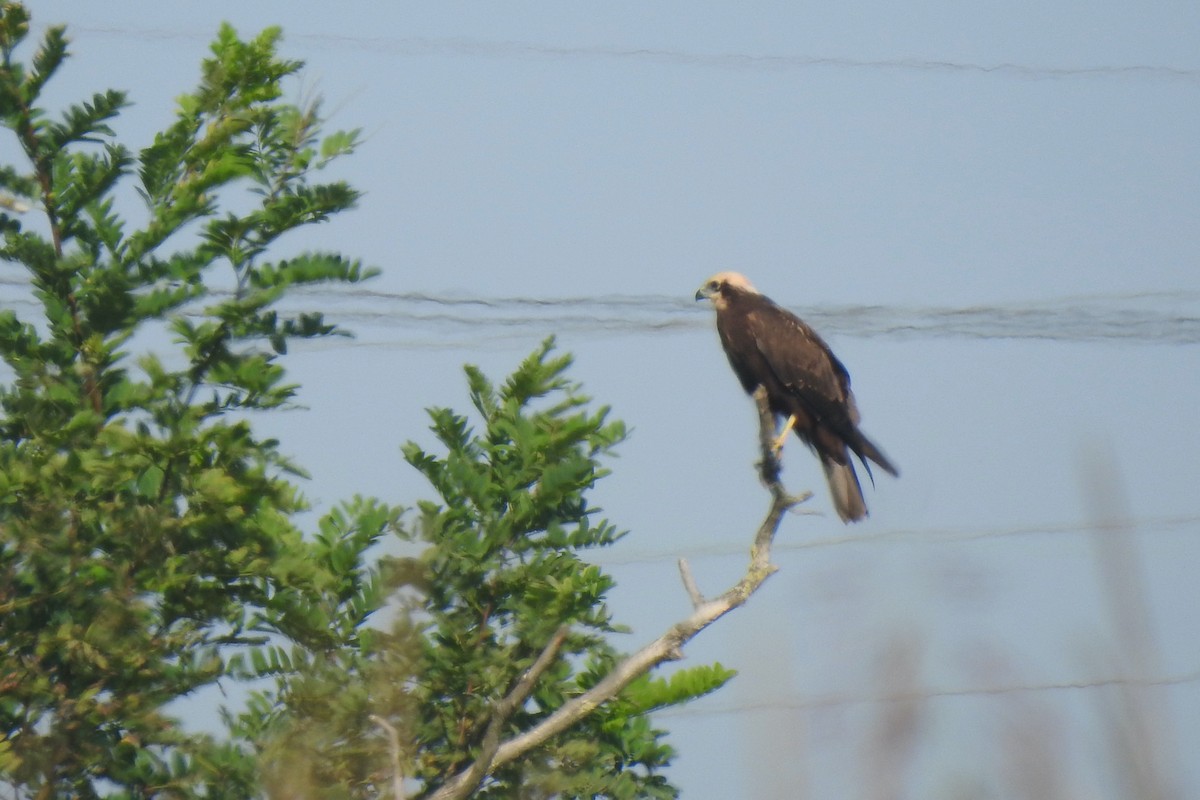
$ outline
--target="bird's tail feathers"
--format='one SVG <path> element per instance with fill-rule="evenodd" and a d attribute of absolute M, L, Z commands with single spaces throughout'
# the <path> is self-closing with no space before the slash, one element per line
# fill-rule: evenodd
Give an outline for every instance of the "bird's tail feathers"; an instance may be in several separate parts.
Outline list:
<path fill-rule="evenodd" d="M 858 521 L 866 517 L 868 513 L 860 485 L 851 461 L 847 458 L 844 463 L 839 463 L 822 454 L 821 460 L 834 504 L 840 518 L 846 523 Z"/>
<path fill-rule="evenodd" d="M 868 460 L 873 461 L 893 477 L 899 477 L 899 471 L 874 443 L 856 429 L 856 439 L 850 444 L 850 448 L 858 457 L 866 469 L 868 475 L 874 486 L 874 477 Z"/>

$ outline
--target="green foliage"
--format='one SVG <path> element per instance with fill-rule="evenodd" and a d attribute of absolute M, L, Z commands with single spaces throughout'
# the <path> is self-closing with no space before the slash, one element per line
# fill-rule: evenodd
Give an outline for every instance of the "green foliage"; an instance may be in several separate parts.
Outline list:
<path fill-rule="evenodd" d="M 412 626 L 422 628 L 419 678 L 412 691 L 422 712 L 421 723 L 412 730 L 421 775 L 434 784 L 468 765 L 495 704 L 533 663 L 560 625 L 571 627 L 558 661 L 535 689 L 530 701 L 508 721 L 508 735 L 529 728 L 607 673 L 619 658 L 608 639 L 616 629 L 604 601 L 613 579 L 584 559 L 588 549 L 607 546 L 623 535 L 586 501 L 587 492 L 608 472 L 598 461 L 625 438 L 624 425 L 609 419 L 607 407 L 592 411 L 578 387 L 565 377 L 570 357 L 553 355 L 549 340 L 496 389 L 478 369 L 466 368 L 470 395 L 480 419 L 477 431 L 466 417 L 445 409 L 431 409 L 432 429 L 445 453 L 436 456 L 411 443 L 404 450 L 407 460 L 425 475 L 439 495 L 441 502 L 421 504 L 416 532 L 429 546 L 422 556 L 426 589 L 409 609 Z M 673 753 L 633 702 L 617 702 L 601 708 L 584 723 L 522 759 L 497 770 L 480 789 L 479 797 L 671 797 L 676 794 L 660 773 Z M 680 693 L 671 703 L 688 700 Z"/>
<path fill-rule="evenodd" d="M 604 602 L 613 580 L 585 559 L 589 550 L 614 543 L 621 535 L 585 497 L 607 471 L 599 461 L 624 439 L 624 425 L 609 418 L 607 408 L 594 409 L 566 375 L 570 358 L 553 354 L 550 340 L 527 358 L 499 388 L 473 366 L 465 368 L 473 414 L 438 407 L 428 411 L 440 451 L 434 453 L 411 442 L 404 447 L 404 457 L 430 481 L 440 500 L 422 503 L 401 533 L 411 554 L 384 559 L 377 572 L 360 567 L 339 594 L 347 600 L 327 615 L 349 646 L 329 650 L 319 659 L 306 658 L 300 649 L 266 656 L 252 665 L 257 674 L 283 677 L 275 689 L 260 694 L 241 720 L 270 766 L 265 783 L 271 796 L 290 797 L 318 791 L 325 798 L 373 798 L 385 793 L 392 768 L 379 716 L 401 733 L 401 769 L 418 796 L 426 796 L 473 762 L 499 703 L 537 659 L 562 625 L 570 630 L 558 657 L 502 731 L 504 739 L 529 729 L 606 676 L 621 658 L 609 641 L 617 630 Z M 734 673 L 718 665 L 680 670 L 666 680 L 642 678 L 569 731 L 493 771 L 473 796 L 485 798 L 671 798 L 678 794 L 661 773 L 674 754 L 647 717 L 651 711 L 684 703 L 721 687 Z M 364 611 L 387 599 L 390 628 L 363 628 Z M 363 563 L 361 550 L 350 549 L 341 561 Z M 378 531 L 378 520 L 360 527 Z"/>
<path fill-rule="evenodd" d="M 0 165 L 0 261 L 25 268 L 41 319 L 0 310 L 0 353 L 13 380 L 0 389 L 0 773 L 14 796 L 202 796 L 212 784 L 252 797 L 258 772 L 246 749 L 184 732 L 163 708 L 221 680 L 297 669 L 277 645 L 284 637 L 318 649 L 354 638 L 346 628 L 329 625 L 346 603 L 362 612 L 379 604 L 370 585 L 345 586 L 353 557 L 391 525 L 396 513 L 365 500 L 329 516 L 314 543 L 305 541 L 291 520 L 304 506 L 275 443 L 255 436 L 246 413 L 279 407 L 293 396 L 277 358 L 289 340 L 338 333 L 317 314 L 283 314 L 273 307 L 293 286 L 323 281 L 356 282 L 371 272 L 335 254 L 302 254 L 280 262 L 266 259 L 266 248 L 288 232 L 350 208 L 358 195 L 342 182 L 315 183 L 314 172 L 354 147 L 354 133 L 320 137 L 320 110 L 280 103 L 281 85 L 300 65 L 276 58 L 274 30 L 245 43 L 225 26 L 204 66 L 200 89 L 181 98 L 174 124 L 137 155 L 114 140 L 110 124 L 127 103 L 123 92 L 103 91 L 55 116 L 38 106 L 41 91 L 69 56 L 63 28 L 50 27 L 27 65 L 16 60 L 28 34 L 28 12 L 18 3 L 0 6 L 0 121 L 24 162 Z M 128 349 L 135 333 L 171 330 L 180 351 L 169 359 Z M 116 210 L 139 195 L 147 202 L 149 222 L 133 231 Z M 190 222 L 200 233 L 199 244 L 181 244 L 177 235 Z M 223 210 L 247 197 L 257 200 L 243 215 Z"/>
<path fill-rule="evenodd" d="M 12 380 L 0 386 L 0 786 L 13 798 L 377 797 L 388 794 L 395 767 L 428 794 L 474 761 L 499 703 L 565 625 L 568 632 L 559 655 L 500 733 L 507 738 L 534 726 L 606 675 L 620 659 L 610 641 L 619 630 L 604 603 L 614 581 L 585 557 L 623 535 L 586 500 L 625 429 L 582 395 L 548 340 L 497 387 L 477 368 L 466 368 L 472 414 L 431 409 L 436 453 L 410 443 L 402 451 L 438 495 L 409 515 L 372 499 L 356 498 L 330 511 L 306 537 L 294 521 L 306 506 L 290 476 L 303 474 L 251 425 L 255 416 L 287 405 L 295 395 L 280 361 L 292 341 L 342 333 L 318 313 L 285 313 L 278 302 L 300 285 L 364 281 L 373 271 L 332 252 L 269 258 L 280 237 L 353 207 L 359 194 L 344 182 L 316 180 L 319 171 L 357 146 L 356 131 L 322 135 L 319 107 L 282 103 L 283 84 L 301 65 L 276 56 L 277 29 L 245 41 L 223 25 L 195 90 L 180 97 L 174 122 L 138 152 L 117 143 L 110 124 L 127 103 L 123 92 L 102 91 L 54 116 L 39 105 L 42 90 L 70 55 L 64 29 L 51 26 L 26 64 L 16 58 L 29 33 L 29 15 L 20 3 L 0 4 L 0 122 L 20 163 L 0 164 L 0 262 L 25 270 L 39 314 L 0 309 L 0 355 Z M 732 675 L 718 665 L 678 671 L 668 680 L 639 680 L 576 726 L 489 774 L 477 797 L 675 797 L 661 771 L 673 754 L 646 715 L 715 690 Z M 192 733 L 171 716 L 182 700 L 233 682 L 254 686 L 243 710 L 224 713 L 227 736 Z M 122 208 L 141 199 L 146 223 L 133 227 Z M 405 554 L 379 560 L 375 548 L 386 538 Z M 173 347 L 164 355 L 144 348 L 169 336 Z M 388 726 L 400 735 L 399 753 L 389 747 Z"/>
<path fill-rule="evenodd" d="M 603 598 L 612 586 L 611 578 L 581 558 L 585 550 L 613 543 L 621 534 L 586 502 L 586 493 L 606 471 L 596 461 L 625 437 L 622 423 L 608 420 L 608 409 L 588 410 L 587 401 L 564 376 L 570 357 L 551 357 L 549 342 L 523 362 L 498 390 L 475 368 L 466 369 L 472 400 L 482 419 L 476 433 L 467 418 L 446 409 L 431 409 L 432 429 L 446 453 L 437 457 L 410 443 L 404 457 L 431 482 L 442 502 L 421 504 L 417 527 L 419 537 L 431 546 L 422 556 L 428 585 L 414 611 L 414 622 L 429 617 L 421 643 L 421 678 L 413 690 L 428 719 L 418 733 L 426 775 L 446 777 L 466 765 L 493 705 L 535 659 L 563 623 L 572 626 L 559 663 L 528 705 L 510 720 L 511 731 L 525 729 L 581 689 L 581 674 L 571 664 L 615 660 L 604 636 L 615 629 Z M 646 729 L 627 743 L 618 735 L 605 737 L 606 755 L 602 769 L 598 755 L 577 765 L 571 752 L 585 741 L 598 746 L 606 718 L 601 714 L 587 730 L 580 730 L 520 766 L 502 769 L 480 796 L 508 796 L 516 788 L 547 776 L 588 770 L 595 782 L 612 773 L 643 768 L 637 782 L 652 785 L 666 758 L 641 761 L 637 755 L 660 733 Z"/>
<path fill-rule="evenodd" d="M 643 675 L 628 686 L 622 694 L 622 699 L 626 713 L 642 714 L 682 703 L 716 691 L 736 675 L 736 671 L 727 669 L 718 663 L 711 665 L 704 665 L 676 670 L 669 678 L 652 678 L 648 675 Z"/>

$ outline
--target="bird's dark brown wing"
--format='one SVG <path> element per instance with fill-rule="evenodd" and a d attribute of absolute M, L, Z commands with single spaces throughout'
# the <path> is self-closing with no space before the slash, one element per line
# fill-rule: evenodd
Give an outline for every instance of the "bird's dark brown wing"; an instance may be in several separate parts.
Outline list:
<path fill-rule="evenodd" d="M 784 386 L 790 398 L 811 416 L 814 424 L 814 443 L 821 452 L 831 456 L 840 463 L 832 443 L 829 448 L 821 448 L 822 430 L 833 435 L 858 456 L 869 471 L 868 458 L 893 475 L 898 475 L 898 470 L 884 455 L 857 427 L 859 416 L 851 389 L 848 371 L 814 330 L 793 314 L 768 301 L 747 314 L 747 325 L 763 359 L 779 383 Z"/>
<path fill-rule="evenodd" d="M 852 430 L 857 418 L 848 372 L 814 330 L 793 314 L 772 303 L 765 303 L 746 315 L 747 325 L 759 351 L 779 383 L 785 387 L 791 397 L 821 422 L 841 435 Z"/>

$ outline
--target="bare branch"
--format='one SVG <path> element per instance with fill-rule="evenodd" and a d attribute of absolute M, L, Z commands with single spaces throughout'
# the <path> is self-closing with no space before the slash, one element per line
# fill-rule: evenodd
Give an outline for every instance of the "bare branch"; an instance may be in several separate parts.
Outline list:
<path fill-rule="evenodd" d="M 388 737 L 392 768 L 393 797 L 397 800 L 405 800 L 406 796 L 403 786 L 404 774 L 402 769 L 401 752 L 401 747 L 398 733 L 395 727 L 386 720 L 380 716 L 373 714 L 368 718 L 382 729 Z"/>
<path fill-rule="evenodd" d="M 460 800 L 472 794 L 483 779 L 497 764 L 494 759 L 500 746 L 500 738 L 503 727 L 511 716 L 528 698 L 541 676 L 554 662 L 569 632 L 569 627 L 565 625 L 559 628 L 535 661 L 506 696 L 496 703 L 482 740 L 480 753 L 471 765 L 454 777 L 430 796 L 429 800 Z"/>
<path fill-rule="evenodd" d="M 678 561 L 678 566 L 684 586 L 693 604 L 693 608 L 698 608 L 705 603 L 705 599 L 699 590 L 686 559 L 680 558 Z"/>
<path fill-rule="evenodd" d="M 664 634 L 623 660 L 604 678 L 588 691 L 573 698 L 532 728 L 505 741 L 494 750 L 494 757 L 486 752 L 487 737 L 499 729 L 496 716 L 485 737 L 485 752 L 469 767 L 431 796 L 430 800 L 448 800 L 466 797 L 491 770 L 513 761 L 552 737 L 565 731 L 615 697 L 634 680 L 664 662 L 683 658 L 682 647 L 709 625 L 746 601 L 777 568 L 769 562 L 771 545 L 784 515 L 793 507 L 807 499 L 811 493 L 795 496 L 789 495 L 780 481 L 780 464 L 773 447 L 775 421 L 763 390 L 754 393 L 760 413 L 761 460 L 758 466 L 761 476 L 771 495 L 770 508 L 756 534 L 747 571 L 737 583 L 712 601 L 703 599 L 685 562 L 680 562 L 681 574 L 694 605 L 691 615 L 670 627 Z"/>
<path fill-rule="evenodd" d="M 780 480 L 781 464 L 774 446 L 776 436 L 775 431 L 775 416 L 770 407 L 766 389 L 760 386 L 755 390 L 754 395 L 760 419 L 759 437 L 761 460 L 758 464 L 761 479 L 774 496 L 777 488 L 780 493 L 784 492 Z"/>

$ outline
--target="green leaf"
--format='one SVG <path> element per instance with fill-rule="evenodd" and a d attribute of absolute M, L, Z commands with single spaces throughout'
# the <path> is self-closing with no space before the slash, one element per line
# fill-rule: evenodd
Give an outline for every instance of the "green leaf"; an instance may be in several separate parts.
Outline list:
<path fill-rule="evenodd" d="M 361 132 L 360 128 L 349 131 L 338 131 L 328 136 L 322 140 L 320 152 L 322 162 L 325 163 L 337 157 L 351 153 L 357 146 Z"/>
<path fill-rule="evenodd" d="M 115 132 L 105 123 L 115 118 L 128 103 L 124 92 L 110 90 L 105 92 L 94 94 L 91 101 L 69 106 L 64 113 L 62 122 L 47 124 L 45 145 L 47 153 L 60 151 L 69 144 L 84 142 L 100 143 L 103 137 L 112 137 Z"/>
<path fill-rule="evenodd" d="M 722 687 L 737 674 L 735 670 L 726 669 L 720 663 L 678 669 L 668 678 L 654 678 L 643 676 L 631 683 L 621 695 L 621 700 L 626 711 L 631 714 L 643 714 L 673 706 L 681 705 L 713 692 Z"/>

